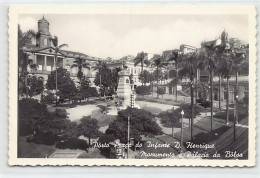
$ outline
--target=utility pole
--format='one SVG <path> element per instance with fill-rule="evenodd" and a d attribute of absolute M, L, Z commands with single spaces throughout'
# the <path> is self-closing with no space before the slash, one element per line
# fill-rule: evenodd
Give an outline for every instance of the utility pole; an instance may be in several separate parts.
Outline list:
<path fill-rule="evenodd" d="M 101 99 L 101 74 L 99 72 L 100 81 L 100 85 L 99 83 L 100 89 L 100 101 Z"/>
<path fill-rule="evenodd" d="M 55 72 L 56 70 L 55 75 L 56 75 L 55 80 L 56 88 L 55 86 L 55 90 L 56 94 L 55 92 L 56 96 L 56 107 L 58 104 L 58 99 L 57 95 L 58 87 L 58 81 L 57 76 L 58 78 L 57 67 L 57 51 L 55 48 Z"/>
<path fill-rule="evenodd" d="M 130 139 L 130 121 L 132 113 L 132 109 L 134 106 L 134 94 L 131 94 L 130 97 L 130 112 L 128 116 L 128 130 L 127 145 L 127 158 L 129 158 L 129 153 Z"/>
<path fill-rule="evenodd" d="M 127 143 L 127 160 L 129 157 L 129 150 L 130 136 L 130 113 L 128 116 L 128 130 Z M 131 112 L 131 111 L 130 110 L 130 112 Z"/>

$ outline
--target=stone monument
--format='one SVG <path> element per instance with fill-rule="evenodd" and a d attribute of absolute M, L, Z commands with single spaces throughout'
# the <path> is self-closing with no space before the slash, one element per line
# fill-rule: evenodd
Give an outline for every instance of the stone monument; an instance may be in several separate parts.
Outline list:
<path fill-rule="evenodd" d="M 130 80 L 129 75 L 130 77 L 130 72 L 127 70 L 123 70 L 118 73 L 119 77 L 119 80 L 117 90 L 117 96 L 119 97 L 123 97 L 124 99 L 123 103 L 122 104 L 124 109 L 128 107 L 126 106 L 130 106 L 130 96 L 132 92 L 131 89 Z"/>

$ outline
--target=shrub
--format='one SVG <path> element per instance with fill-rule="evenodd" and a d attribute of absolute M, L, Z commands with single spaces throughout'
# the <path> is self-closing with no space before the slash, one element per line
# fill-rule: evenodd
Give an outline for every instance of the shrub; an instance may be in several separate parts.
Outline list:
<path fill-rule="evenodd" d="M 207 108 L 211 106 L 211 102 L 209 101 L 203 101 L 200 105 L 205 108 Z"/>
<path fill-rule="evenodd" d="M 151 93 L 150 86 L 139 86 L 137 87 L 136 88 L 136 93 L 140 95 L 150 95 Z"/>
<path fill-rule="evenodd" d="M 181 110 L 185 111 L 184 112 L 184 118 L 191 118 L 191 105 L 189 104 L 183 104 L 185 105 L 181 105 L 179 109 L 178 107 L 176 110 L 176 112 L 181 113 Z M 204 109 L 200 106 L 194 105 L 194 117 L 195 117 L 201 113 Z"/>
<path fill-rule="evenodd" d="M 65 109 L 61 108 L 56 108 L 55 111 L 55 115 L 58 117 L 67 118 L 67 111 Z"/>
<path fill-rule="evenodd" d="M 62 142 L 62 141 L 57 143 L 56 148 L 63 149 L 76 149 L 87 150 L 87 149 L 89 146 L 85 140 L 76 138 L 72 138 L 68 140 Z"/>
<path fill-rule="evenodd" d="M 86 94 L 87 92 L 86 96 L 87 98 L 90 97 L 97 97 L 98 95 L 98 93 L 96 87 L 88 87 L 87 91 Z"/>
<path fill-rule="evenodd" d="M 181 117 L 181 114 L 179 109 L 174 110 L 172 109 L 170 110 L 169 110 L 162 112 L 158 115 L 161 119 L 161 123 L 162 123 L 164 127 L 168 127 L 171 128 L 177 123 L 178 123 Z"/>
<path fill-rule="evenodd" d="M 157 94 L 160 95 L 162 95 L 162 98 L 165 93 L 165 90 L 162 88 L 158 88 Z"/>
<path fill-rule="evenodd" d="M 197 103 L 201 103 L 205 100 L 202 98 L 200 98 L 196 100 Z"/>
<path fill-rule="evenodd" d="M 38 134 L 34 135 L 31 139 L 27 140 L 29 142 L 33 142 L 39 144 L 50 145 L 54 145 L 56 141 L 57 137 L 53 133 L 49 132 L 44 132 L 46 133 Z"/>
<path fill-rule="evenodd" d="M 43 97 L 42 101 L 41 102 L 45 104 L 54 104 L 56 101 L 55 95 L 52 93 L 49 94 Z"/>

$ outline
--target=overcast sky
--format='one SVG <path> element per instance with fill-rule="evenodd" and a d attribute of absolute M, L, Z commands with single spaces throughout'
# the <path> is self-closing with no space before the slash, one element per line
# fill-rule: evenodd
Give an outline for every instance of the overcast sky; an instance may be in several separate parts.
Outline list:
<path fill-rule="evenodd" d="M 132 55 L 136 56 L 137 53 L 142 51 L 155 54 L 160 54 L 165 50 L 176 49 L 182 44 L 186 44 L 198 47 L 202 41 L 206 41 L 213 40 L 219 37 L 224 28 L 228 33 L 230 37 L 234 37 L 248 42 L 248 15 L 88 15 L 69 15 L 45 14 L 45 19 L 49 21 L 50 25 L 50 32 L 52 36 L 56 35 L 59 39 L 59 44 L 66 43 L 69 47 L 63 49 L 84 53 L 91 56 L 104 58 L 111 57 L 115 60 L 127 55 Z M 19 23 L 23 32 L 32 29 L 37 31 L 37 21 L 42 18 L 42 14 L 33 15 L 19 15 Z"/>

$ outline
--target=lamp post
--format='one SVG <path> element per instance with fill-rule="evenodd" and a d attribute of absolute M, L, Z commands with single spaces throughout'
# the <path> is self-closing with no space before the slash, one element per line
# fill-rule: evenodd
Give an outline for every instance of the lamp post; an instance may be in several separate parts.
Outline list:
<path fill-rule="evenodd" d="M 236 138 L 236 129 L 237 115 L 237 103 L 238 95 L 236 95 L 235 98 L 234 114 L 234 118 L 233 121 L 234 125 L 233 123 L 234 131 L 234 142 Z"/>
<path fill-rule="evenodd" d="M 99 81 L 100 79 L 99 83 L 100 81 L 99 87 L 100 85 L 100 101 L 101 99 L 101 74 L 99 74 L 99 79 L 100 77 Z"/>
<path fill-rule="evenodd" d="M 210 101 L 211 115 L 210 123 L 211 129 L 211 133 L 213 129 L 213 98 L 212 93 L 213 95 L 213 90 L 211 89 L 213 89 L 210 85 L 209 87 L 209 95 Z M 212 84 L 212 79 L 211 82 Z"/>
<path fill-rule="evenodd" d="M 127 141 L 127 158 L 129 158 L 129 153 L 130 139 L 130 121 L 132 113 L 132 109 L 134 106 L 134 94 L 131 94 L 130 97 L 130 112 L 128 116 L 128 126 L 127 124 L 128 128 Z"/>
<path fill-rule="evenodd" d="M 182 115 L 181 122 L 181 136 L 180 143 L 181 153 L 183 150 L 182 146 L 183 144 L 183 120 L 184 112 L 182 109 L 181 114 Z"/>

